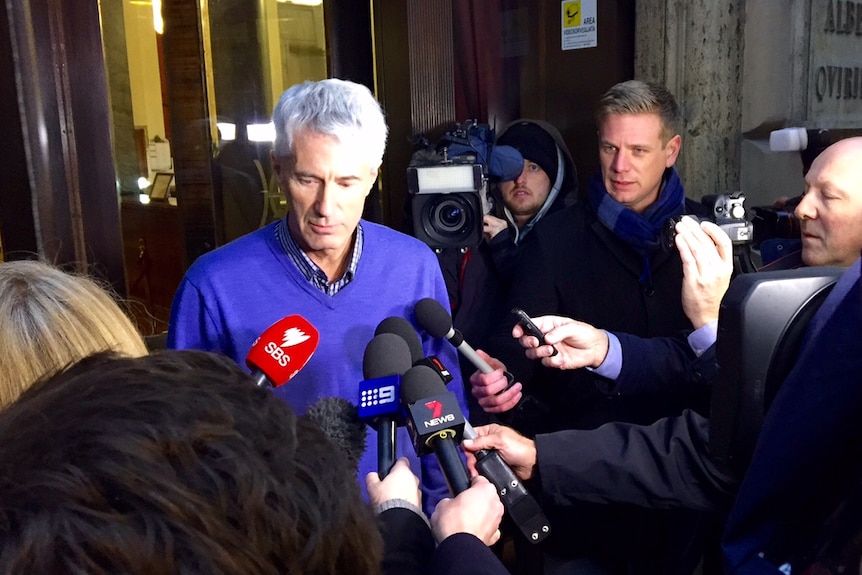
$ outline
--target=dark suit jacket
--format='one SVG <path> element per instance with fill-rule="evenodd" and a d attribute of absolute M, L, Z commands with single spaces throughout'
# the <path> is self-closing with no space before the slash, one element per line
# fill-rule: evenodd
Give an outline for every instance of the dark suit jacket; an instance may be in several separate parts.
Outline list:
<path fill-rule="evenodd" d="M 520 307 L 533 316 L 553 314 L 574 318 L 608 330 L 642 337 L 673 336 L 692 326 L 682 310 L 680 294 L 683 273 L 679 253 L 659 250 L 650 256 L 651 282 L 642 285 L 643 258 L 601 223 L 584 201 L 549 215 L 526 239 L 519 255 L 515 273 L 505 308 Z M 610 421 L 650 423 L 663 416 L 678 415 L 686 406 L 705 410 L 709 394 L 701 389 L 693 394 L 663 393 L 648 397 L 608 396 L 596 388 L 599 377 L 585 370 L 560 372 L 525 358 L 522 347 L 510 336 L 515 320 L 512 316 L 503 318 L 486 345 L 486 351 L 504 362 L 517 380 L 522 382 L 528 400 L 513 413 L 508 423 L 528 434 L 575 428 L 589 429 Z M 696 212 L 703 207 L 689 201 L 686 211 Z"/>
<path fill-rule="evenodd" d="M 402 508 L 394 508 L 385 511 L 379 515 L 385 546 L 383 568 L 384 575 L 407 575 L 418 574 L 451 575 L 507 575 L 508 572 L 496 556 L 475 536 L 464 533 L 455 534 L 444 540 L 436 549 L 430 528 L 420 516 L 410 510 Z"/>
<path fill-rule="evenodd" d="M 577 319 L 608 330 L 647 337 L 676 335 L 692 327 L 682 308 L 680 295 L 683 273 L 678 252 L 657 250 L 650 257 L 651 282 L 641 282 L 644 265 L 643 257 L 601 223 L 585 201 L 548 215 L 526 239 L 519 255 L 505 308 L 520 307 L 531 315 L 555 314 Z M 603 394 L 604 379 L 586 370 L 563 371 L 547 368 L 525 357 L 522 347 L 510 336 L 514 318 L 508 317 L 498 326 L 486 345 L 487 352 L 504 362 L 517 380 L 523 382 L 525 399 L 501 421 L 530 436 L 566 429 L 594 429 L 610 421 L 649 424 L 665 416 L 677 416 L 686 408 L 695 408 L 708 415 L 708 391 L 702 386 L 645 394 Z M 619 505 L 597 505 L 581 501 L 576 508 L 543 507 L 554 528 L 552 535 L 541 545 L 547 552 L 568 556 L 589 556 L 620 563 L 618 570 L 633 568 L 638 572 L 686 573 L 699 561 L 698 542 L 692 540 L 703 520 L 688 509 L 655 510 Z M 704 206 L 687 200 L 685 212 L 704 215 Z"/>
<path fill-rule="evenodd" d="M 788 562 L 794 564 L 794 574 L 811 559 L 805 555 L 811 550 L 825 519 L 845 496 L 855 490 L 862 466 L 862 290 L 859 259 L 842 277 L 812 320 L 797 362 L 778 392 L 766 416 L 754 453 L 728 520 L 722 544 L 728 573 L 777 575 L 779 565 Z"/>

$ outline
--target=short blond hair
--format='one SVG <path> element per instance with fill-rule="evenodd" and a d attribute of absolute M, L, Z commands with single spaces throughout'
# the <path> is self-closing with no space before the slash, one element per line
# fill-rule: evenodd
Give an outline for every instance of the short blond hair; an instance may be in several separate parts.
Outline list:
<path fill-rule="evenodd" d="M 636 80 L 630 80 L 613 85 L 600 99 L 595 115 L 597 124 L 600 128 L 605 119 L 611 115 L 656 114 L 660 119 L 662 128 L 661 136 L 663 144 L 667 144 L 669 140 L 679 133 L 681 121 L 681 113 L 678 105 L 672 94 L 663 86 L 658 84 Z"/>
<path fill-rule="evenodd" d="M 94 280 L 85 276 L 68 273 L 44 262 L 24 260 L 0 263 L 0 407 L 13 401 L 26 389 L 36 381 L 49 376 L 83 358 L 101 351 L 111 351 L 134 357 L 147 355 L 147 348 L 140 334 L 112 296 Z"/>

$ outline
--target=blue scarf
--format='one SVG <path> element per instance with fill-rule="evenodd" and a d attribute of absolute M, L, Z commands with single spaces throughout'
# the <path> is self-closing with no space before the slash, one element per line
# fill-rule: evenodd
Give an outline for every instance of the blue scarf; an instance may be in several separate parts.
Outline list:
<path fill-rule="evenodd" d="M 683 188 L 675 169 L 672 167 L 665 170 L 658 199 L 641 215 L 614 200 L 607 192 L 600 173 L 593 176 L 588 183 L 588 201 L 601 223 L 627 244 L 637 253 L 642 256 L 644 267 L 639 281 L 646 289 L 652 286 L 650 263 L 649 257 L 659 246 L 661 228 L 666 219 L 684 214 L 685 197 Z"/>

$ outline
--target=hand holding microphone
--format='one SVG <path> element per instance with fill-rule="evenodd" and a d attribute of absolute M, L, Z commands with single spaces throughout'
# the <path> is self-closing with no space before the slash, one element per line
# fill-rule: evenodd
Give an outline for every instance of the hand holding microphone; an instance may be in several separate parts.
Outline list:
<path fill-rule="evenodd" d="M 316 349 L 319 342 L 319 332 L 301 315 L 290 315 L 279 320 L 267 328 L 253 343 L 246 357 L 246 364 L 251 370 L 251 374 L 259 387 L 279 387 L 294 377 L 307 363 Z"/>
<path fill-rule="evenodd" d="M 406 501 L 421 511 L 421 492 L 419 488 L 419 480 L 410 469 L 409 462 L 406 458 L 399 458 L 385 478 L 376 473 L 369 473 L 366 477 L 366 484 L 370 504 L 375 508 L 389 501 L 396 499 Z"/>
<path fill-rule="evenodd" d="M 450 314 L 434 298 L 424 298 L 415 304 L 414 313 L 418 322 L 432 337 L 445 338 L 478 369 L 481 375 L 474 374 L 470 377 L 473 393 L 485 411 L 492 413 L 500 413 L 512 409 L 521 399 L 521 385 L 515 384 L 513 375 L 507 371 L 502 363 L 496 362 L 496 368 L 489 363 L 490 356 L 476 351 L 464 340 L 462 334 L 454 328 Z M 505 384 L 500 379 L 501 377 L 505 379 Z"/>
<path fill-rule="evenodd" d="M 523 397 L 521 382 L 511 383 L 508 373 L 504 364 L 481 350 L 477 350 L 477 354 L 484 358 L 493 369 L 491 373 L 484 373 L 478 370 L 469 377 L 472 395 L 476 398 L 479 405 L 486 413 L 504 413 L 516 407 Z"/>
<path fill-rule="evenodd" d="M 451 315 L 439 302 L 432 298 L 423 298 L 417 302 L 414 308 L 414 312 L 418 324 L 433 337 L 446 339 L 455 346 L 457 350 L 467 358 L 482 373 L 490 373 L 494 370 L 483 357 L 479 356 L 473 348 L 464 340 L 463 336 L 453 325 Z M 512 379 L 511 373 L 506 379 Z"/>
<path fill-rule="evenodd" d="M 443 399 L 447 393 L 438 375 L 431 369 L 425 366 L 415 366 L 404 375 L 402 401 L 410 411 L 408 426 L 418 454 L 425 444 L 431 446 L 438 457 L 451 492 L 456 496 L 467 488 L 463 474 L 463 464 L 456 453 L 457 460 L 447 453 L 441 458 L 437 448 L 448 449 L 445 443 L 429 443 L 428 432 L 423 437 L 422 430 L 432 426 L 422 416 L 426 414 L 421 408 L 432 409 L 439 407 L 438 419 L 430 422 L 436 424 L 430 431 L 435 432 L 447 424 L 455 438 L 479 439 L 477 432 L 464 418 L 453 396 L 450 403 Z M 531 543 L 538 543 L 550 534 L 550 524 L 536 501 L 529 493 L 519 478 L 496 450 L 478 448 L 472 449 L 472 466 L 495 486 L 497 495 L 515 524 Z"/>
<path fill-rule="evenodd" d="M 430 520 L 435 540 L 440 543 L 448 537 L 458 533 L 468 533 L 474 535 L 489 547 L 502 537 L 499 528 L 504 512 L 504 507 L 496 492 L 496 488 L 482 476 L 477 476 L 472 479 L 470 487 L 453 498 L 440 500 Z"/>

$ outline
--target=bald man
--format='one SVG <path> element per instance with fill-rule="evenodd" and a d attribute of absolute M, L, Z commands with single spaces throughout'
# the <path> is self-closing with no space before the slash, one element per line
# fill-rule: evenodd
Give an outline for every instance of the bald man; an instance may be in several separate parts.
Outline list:
<path fill-rule="evenodd" d="M 802 236 L 802 261 L 809 266 L 835 266 L 848 267 L 858 258 L 862 247 L 862 136 L 841 140 L 825 149 L 813 162 L 805 178 L 805 194 L 795 210 L 796 217 L 800 220 Z"/>

